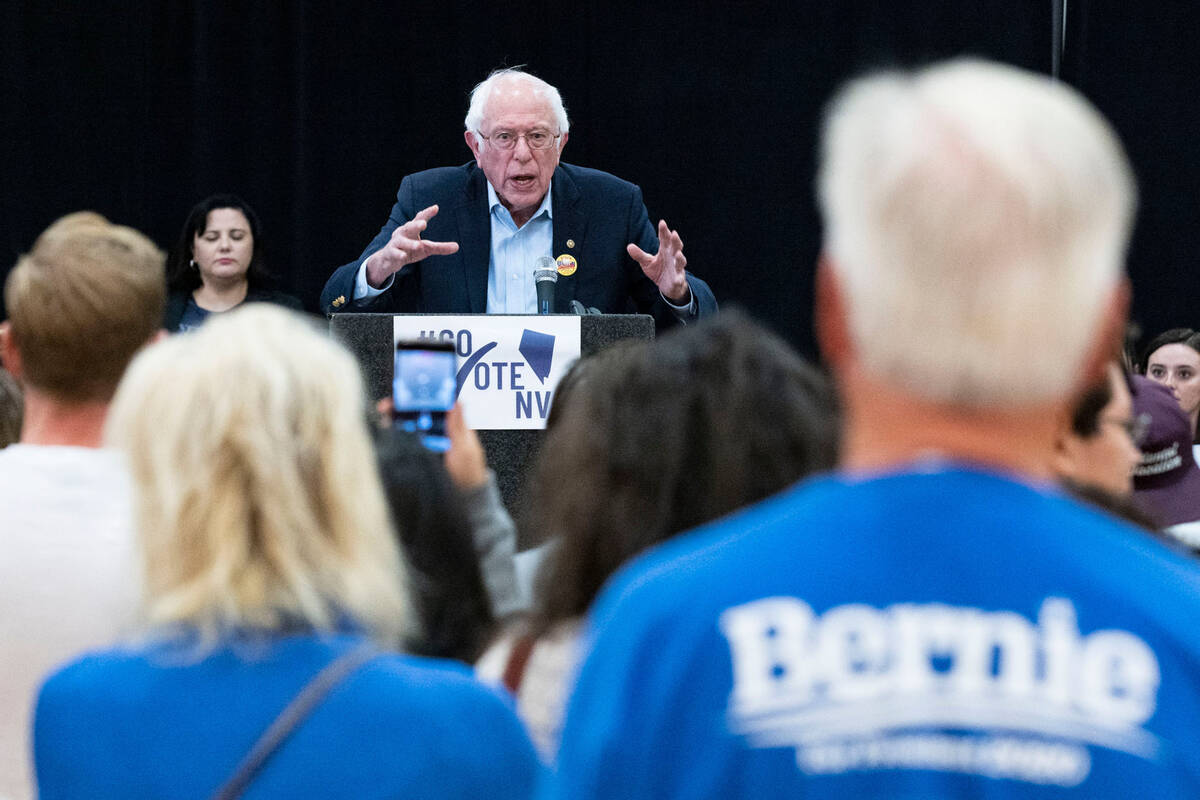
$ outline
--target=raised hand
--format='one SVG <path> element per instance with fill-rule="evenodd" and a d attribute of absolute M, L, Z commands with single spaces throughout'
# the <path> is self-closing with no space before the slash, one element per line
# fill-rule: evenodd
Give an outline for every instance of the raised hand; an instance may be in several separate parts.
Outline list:
<path fill-rule="evenodd" d="M 425 240 L 420 238 L 430 219 L 438 213 L 439 206 L 433 205 L 418 212 L 412 219 L 394 230 L 388 243 L 381 249 L 370 256 L 367 261 L 367 281 L 373 288 L 381 288 L 388 278 L 408 264 L 423 260 L 426 256 L 452 254 L 459 250 L 458 242 L 441 242 Z"/>
<path fill-rule="evenodd" d="M 457 402 L 446 414 L 446 432 L 450 442 L 450 446 L 445 455 L 445 467 L 453 482 L 461 490 L 470 490 L 483 485 L 487 480 L 487 466 L 485 453 L 477 434 L 467 426 L 461 407 Z"/>
<path fill-rule="evenodd" d="M 655 255 L 648 254 L 633 243 L 627 244 L 627 252 L 641 267 L 643 271 L 656 285 L 665 298 L 678 305 L 684 305 L 690 298 L 690 290 L 686 280 L 686 258 L 682 252 L 683 244 L 677 231 L 670 230 L 664 220 L 659 220 L 658 227 L 659 248 Z"/>

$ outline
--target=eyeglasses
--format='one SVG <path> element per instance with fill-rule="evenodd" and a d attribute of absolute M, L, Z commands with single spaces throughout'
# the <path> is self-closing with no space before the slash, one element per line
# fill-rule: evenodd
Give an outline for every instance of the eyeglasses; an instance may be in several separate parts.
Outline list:
<path fill-rule="evenodd" d="M 537 130 L 522 134 L 504 130 L 493 133 L 490 137 L 477 132 L 481 138 L 492 143 L 497 149 L 507 151 L 514 149 L 519 139 L 524 138 L 528 147 L 533 150 L 543 150 L 552 146 L 562 134 L 555 135 L 543 130 Z"/>
<path fill-rule="evenodd" d="M 1144 442 L 1152 420 L 1150 413 L 1143 413 L 1129 419 L 1100 417 L 1100 422 L 1117 425 L 1123 429 L 1135 445 L 1140 447 Z"/>

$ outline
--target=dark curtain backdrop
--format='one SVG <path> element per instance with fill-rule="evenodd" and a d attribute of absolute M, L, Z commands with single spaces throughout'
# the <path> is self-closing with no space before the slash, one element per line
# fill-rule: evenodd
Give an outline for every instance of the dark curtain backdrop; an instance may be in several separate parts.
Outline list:
<path fill-rule="evenodd" d="M 742 304 L 811 355 L 811 283 L 820 237 L 812 186 L 821 109 L 838 83 L 865 69 L 973 53 L 1048 73 L 1051 64 L 1050 1 L 962 0 L 651 4 L 635 11 L 609 2 L 354 4 L 269 2 L 229 3 L 146 0 L 58 7 L 41 1 L 8 0 L 0 13 L 0 134 L 3 141 L 0 260 L 4 272 L 47 224 L 63 213 L 88 207 L 143 230 L 166 248 L 172 246 L 189 206 L 208 193 L 228 190 L 242 195 L 261 213 L 271 266 L 311 309 L 331 269 L 356 257 L 385 219 L 401 178 L 411 171 L 469 160 L 461 132 L 468 90 L 494 66 L 522 64 L 561 88 L 573 125 L 564 160 L 613 172 L 642 186 L 650 213 L 680 228 L 691 267 L 710 282 L 721 302 Z M 1200 12 L 1194 4 L 1135 4 L 1069 0 L 1064 77 L 1077 83 L 1115 121 L 1142 180 L 1143 209 L 1129 266 L 1136 286 L 1135 312 L 1148 330 L 1199 322 L 1190 259 L 1198 237 L 1192 187 L 1200 173 L 1192 140 L 1200 115 L 1193 98 L 1198 56 L 1194 43 Z"/>

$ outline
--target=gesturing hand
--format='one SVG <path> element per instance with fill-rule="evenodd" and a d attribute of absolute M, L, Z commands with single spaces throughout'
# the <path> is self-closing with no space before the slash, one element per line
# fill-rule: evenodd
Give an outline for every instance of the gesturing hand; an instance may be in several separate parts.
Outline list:
<path fill-rule="evenodd" d="M 644 272 L 656 285 L 665 298 L 678 305 L 684 305 L 690 298 L 690 291 L 686 279 L 686 258 L 682 252 L 683 244 L 678 232 L 670 230 L 664 220 L 660 220 L 657 229 L 659 244 L 657 253 L 652 256 L 631 243 L 627 245 L 627 251 L 632 259 L 638 262 Z"/>
<path fill-rule="evenodd" d="M 420 211 L 410 220 L 394 230 L 388 243 L 380 250 L 371 255 L 367 261 L 367 281 L 373 288 L 381 288 L 388 278 L 408 264 L 423 260 L 426 256 L 452 254 L 459 250 L 458 242 L 439 242 L 420 239 L 421 233 L 426 229 L 428 221 L 438 213 L 439 206 L 433 205 Z"/>

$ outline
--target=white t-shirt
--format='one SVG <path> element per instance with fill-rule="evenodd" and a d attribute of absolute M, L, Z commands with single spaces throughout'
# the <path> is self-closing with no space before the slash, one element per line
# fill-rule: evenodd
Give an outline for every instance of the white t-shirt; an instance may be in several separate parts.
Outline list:
<path fill-rule="evenodd" d="M 556 758 L 566 707 L 580 662 L 583 620 L 573 619 L 561 622 L 537 639 L 528 657 L 516 694 L 516 710 L 544 763 L 552 765 Z M 512 634 L 507 634 L 494 643 L 480 658 L 475 666 L 477 678 L 490 685 L 501 686 L 516 640 Z"/>
<path fill-rule="evenodd" d="M 13 445 L 0 451 L 0 776 L 0 798 L 7 800 L 34 796 L 30 759 L 31 711 L 41 681 L 53 667 L 88 649 L 108 644 L 132 630 L 140 584 L 133 548 L 130 485 L 122 459 L 112 451 L 68 446 Z"/>

